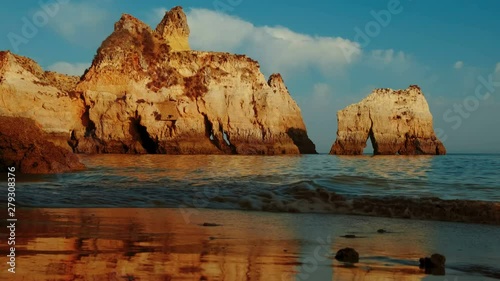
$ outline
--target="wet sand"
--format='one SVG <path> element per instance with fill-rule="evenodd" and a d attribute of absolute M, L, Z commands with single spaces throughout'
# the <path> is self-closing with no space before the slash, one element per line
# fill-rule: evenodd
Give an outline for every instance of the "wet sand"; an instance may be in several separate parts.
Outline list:
<path fill-rule="evenodd" d="M 16 274 L 7 273 L 8 265 L 3 261 L 0 280 L 267 280 L 339 280 L 343 281 L 384 280 L 500 280 L 500 226 L 487 225 L 324 214 L 301 214 L 250 212 L 226 210 L 190 209 L 75 209 L 22 209 L 17 211 L 16 244 Z M 445 276 L 426 275 L 418 266 L 418 259 L 438 252 L 447 257 Z M 360 253 L 360 262 L 351 267 L 333 259 L 336 251 L 345 247 L 355 248 Z M 2 253 L 7 253 L 7 245 L 3 242 L 0 247 Z M 1 240 L 6 241 L 6 231 L 1 231 Z M 386 229 L 387 233 L 377 233 L 377 229 Z M 360 238 L 345 238 L 344 235 L 354 235 Z M 2 229 L 5 229 L 5 218 L 2 218 Z"/>

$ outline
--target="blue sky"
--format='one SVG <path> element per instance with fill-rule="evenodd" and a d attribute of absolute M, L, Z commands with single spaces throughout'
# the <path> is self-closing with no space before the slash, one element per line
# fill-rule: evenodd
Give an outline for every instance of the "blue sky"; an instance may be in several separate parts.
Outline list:
<path fill-rule="evenodd" d="M 365 97 L 375 88 L 405 88 L 411 84 L 420 84 L 429 103 L 438 135 L 444 142 L 450 153 L 485 152 L 500 152 L 500 84 L 500 56 L 498 47 L 500 43 L 499 1 L 491 0 L 474 1 L 456 0 L 433 1 L 429 0 L 290 1 L 233 0 L 193 1 L 43 0 L 39 1 L 10 1 L 4 4 L 0 14 L 1 21 L 0 32 L 3 36 L 0 47 L 34 59 L 45 68 L 70 73 L 81 73 L 90 63 L 99 45 L 113 31 L 113 23 L 119 19 L 122 13 L 129 13 L 154 26 L 158 23 L 166 9 L 181 5 L 186 11 L 191 29 L 190 43 L 193 49 L 245 53 L 259 61 L 266 76 L 274 72 L 282 73 L 293 98 L 299 103 L 311 138 L 317 144 L 319 152 L 328 152 L 336 133 L 336 111 Z M 58 3 L 58 10 L 44 19 L 41 3 Z M 40 21 L 35 31 L 25 29 L 26 22 Z M 18 34 L 24 39 L 13 42 Z"/>

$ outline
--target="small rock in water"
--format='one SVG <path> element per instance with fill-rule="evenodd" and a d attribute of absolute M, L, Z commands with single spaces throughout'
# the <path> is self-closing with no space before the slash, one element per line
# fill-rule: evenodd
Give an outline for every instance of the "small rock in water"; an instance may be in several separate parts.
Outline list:
<path fill-rule="evenodd" d="M 387 231 L 383 229 L 378 229 L 377 232 L 380 233 L 386 233 Z"/>
<path fill-rule="evenodd" d="M 352 248 L 346 248 L 339 250 L 336 254 L 335 259 L 342 262 L 355 263 L 359 262 L 359 255 L 357 251 Z"/>
<path fill-rule="evenodd" d="M 446 259 L 443 255 L 439 254 L 434 254 L 429 258 L 430 257 L 420 258 L 419 260 L 420 264 L 420 268 L 425 269 L 425 273 L 427 274 L 438 275 L 445 275 L 445 265 Z"/>
<path fill-rule="evenodd" d="M 356 238 L 356 235 L 348 234 L 350 235 L 345 235 L 340 237 L 349 238 Z"/>
<path fill-rule="evenodd" d="M 433 254 L 430 259 L 434 266 L 435 265 L 437 267 L 445 267 L 445 264 L 446 260 L 445 256 L 444 256 L 440 254 Z"/>

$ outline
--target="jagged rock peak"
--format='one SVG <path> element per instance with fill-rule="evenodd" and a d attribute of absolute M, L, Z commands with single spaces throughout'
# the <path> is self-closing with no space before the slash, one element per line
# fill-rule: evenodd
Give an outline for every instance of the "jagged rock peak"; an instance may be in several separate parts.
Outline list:
<path fill-rule="evenodd" d="M 274 86 L 281 85 L 279 84 L 284 84 L 284 81 L 281 75 L 282 74 L 276 73 L 272 74 L 271 74 L 268 80 L 268 82 L 269 86 L 273 87 Z"/>
<path fill-rule="evenodd" d="M 122 14 L 120 20 L 115 23 L 114 30 L 116 32 L 122 30 L 127 30 L 132 33 L 138 33 L 143 31 L 144 30 L 151 30 L 151 28 L 146 24 L 140 20 L 131 15 L 127 14 Z"/>
<path fill-rule="evenodd" d="M 288 90 L 280 73 L 275 73 L 271 75 L 270 76 L 268 80 L 268 85 L 276 91 L 274 92 L 288 92 Z"/>
<path fill-rule="evenodd" d="M 189 42 L 189 38 L 190 30 L 188 25 L 187 18 L 181 6 L 177 6 L 166 12 L 164 17 L 161 21 L 156 28 L 156 32 L 165 40 L 168 42 L 173 51 L 183 51 L 190 50 Z"/>
<path fill-rule="evenodd" d="M 374 148 L 374 154 L 426 154 L 439 155 L 447 153 L 444 145 L 437 139 L 433 127 L 433 119 L 427 102 L 420 88 L 414 84 L 404 90 L 377 89 L 360 102 L 347 107 L 337 113 L 338 125 L 337 138 L 330 152 L 331 154 L 352 155 L 362 154 L 369 137 Z"/>
<path fill-rule="evenodd" d="M 14 54 L 9 51 L 0 51 L 0 68 L 9 67 L 7 66 L 15 64 L 24 69 L 28 71 L 34 75 L 39 78 L 43 76 L 44 72 L 42 68 L 33 60 L 29 58 L 17 55 Z"/>
<path fill-rule="evenodd" d="M 4 74 L 7 72 L 15 73 L 15 75 L 24 75 L 25 80 L 27 78 L 25 74 L 22 73 L 25 71 L 33 75 L 38 85 L 53 86 L 65 93 L 71 92 L 77 84 L 79 77 L 56 73 L 51 71 L 44 71 L 40 65 L 35 61 L 33 59 L 17 55 L 9 51 L 0 51 L 0 84 L 5 79 Z"/>

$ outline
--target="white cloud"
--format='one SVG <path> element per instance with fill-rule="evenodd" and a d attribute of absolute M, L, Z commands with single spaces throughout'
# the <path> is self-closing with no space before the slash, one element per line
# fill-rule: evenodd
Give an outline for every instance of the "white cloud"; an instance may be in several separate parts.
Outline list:
<path fill-rule="evenodd" d="M 409 57 L 405 53 L 401 51 L 397 52 L 392 49 L 389 49 L 385 50 L 373 50 L 370 55 L 371 55 L 371 59 L 376 62 L 386 65 L 394 63 L 403 64 L 407 63 L 409 61 Z"/>
<path fill-rule="evenodd" d="M 362 54 L 358 43 L 338 37 L 325 37 L 308 35 L 295 32 L 285 27 L 277 26 L 256 26 L 251 23 L 237 17 L 205 9 L 191 9 L 187 14 L 191 32 L 190 44 L 193 49 L 216 51 L 221 51 L 246 54 L 260 62 L 264 72 L 282 72 L 302 70 L 312 67 L 318 68 L 325 73 L 340 71 L 346 66 L 355 61 Z M 161 8 L 152 11 L 157 23 L 161 20 L 166 10 Z"/>
<path fill-rule="evenodd" d="M 364 56 L 363 61 L 366 66 L 376 69 L 381 70 L 391 70 L 400 73 L 407 71 L 413 68 L 417 65 L 411 56 L 407 54 L 402 51 L 396 51 L 392 49 L 386 49 L 384 50 L 374 50 Z"/>
<path fill-rule="evenodd" d="M 218 51 L 226 51 L 235 52 L 248 43 L 247 47 L 250 48 L 254 47 L 254 40 L 260 40 L 259 36 L 263 36 L 262 29 L 257 28 L 252 24 L 236 17 L 204 9 L 193 9 L 187 13 L 189 25 L 191 30 L 190 42 L 193 48 L 198 49 Z"/>
<path fill-rule="evenodd" d="M 367 65 L 379 69 L 391 69 L 395 71 L 407 71 L 415 63 L 412 57 L 401 51 L 396 51 L 392 49 L 382 50 L 375 50 L 365 54 L 358 43 L 341 37 L 325 36 L 317 36 L 299 33 L 282 26 L 256 26 L 251 23 L 240 18 L 211 10 L 194 8 L 186 12 L 191 32 L 190 39 L 191 48 L 196 50 L 219 51 L 245 54 L 259 61 L 265 74 L 276 72 L 287 74 L 294 73 L 306 73 L 312 69 L 318 70 L 325 75 L 339 77 L 348 66 L 359 64 Z M 153 27 L 160 22 L 167 9 L 163 8 L 153 9 L 148 21 Z"/>
<path fill-rule="evenodd" d="M 79 3 L 72 2 L 66 3 L 60 6 L 60 10 L 49 22 L 49 26 L 62 36 L 67 40 L 73 42 L 80 42 L 87 39 L 96 33 L 100 34 L 105 21 L 109 19 L 108 14 L 105 9 L 102 8 L 102 3 L 91 1 L 88 1 Z"/>
<path fill-rule="evenodd" d="M 47 67 L 47 70 L 53 71 L 64 74 L 80 76 L 83 75 L 84 71 L 88 68 L 89 68 L 91 64 L 89 63 L 75 63 L 61 62 L 57 62 Z"/>
<path fill-rule="evenodd" d="M 454 68 L 457 69 L 462 69 L 464 65 L 463 61 L 458 61 L 454 64 Z"/>

